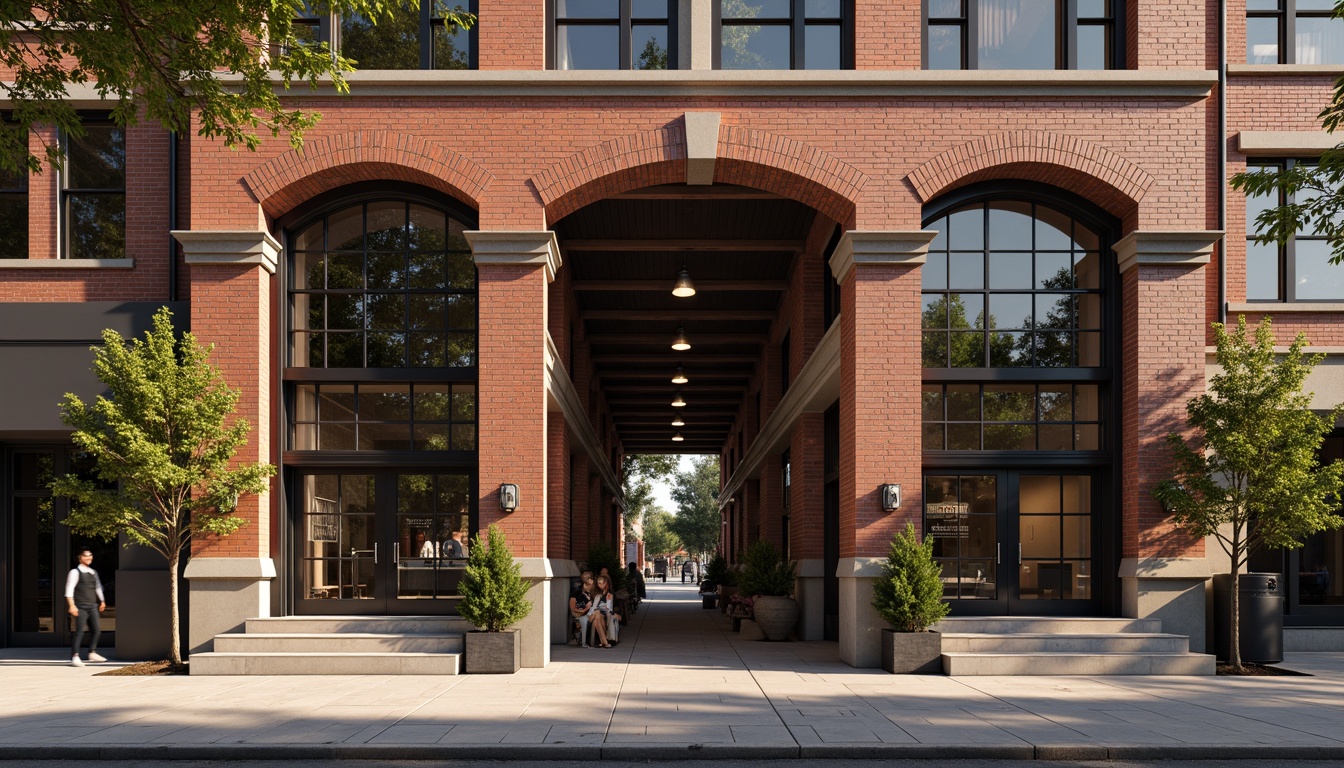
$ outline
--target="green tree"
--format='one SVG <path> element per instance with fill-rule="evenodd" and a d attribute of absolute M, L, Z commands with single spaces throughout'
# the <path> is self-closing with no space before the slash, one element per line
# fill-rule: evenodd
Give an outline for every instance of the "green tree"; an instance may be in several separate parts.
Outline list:
<path fill-rule="evenodd" d="M 1332 251 L 1331 263 L 1339 264 L 1344 258 L 1344 144 L 1338 144 L 1322 155 L 1318 165 L 1299 163 L 1290 168 L 1266 168 L 1235 174 L 1231 180 L 1232 187 L 1251 197 L 1266 195 L 1274 199 L 1284 199 L 1293 201 L 1269 207 L 1257 215 L 1255 242 L 1262 244 L 1285 243 L 1298 232 L 1314 232 L 1325 237 Z M 1317 116 L 1328 133 L 1334 133 L 1344 119 L 1344 76 L 1336 81 L 1331 101 Z M 1335 4 L 1333 17 L 1344 18 L 1344 0 Z"/>
<path fill-rule="evenodd" d="M 299 17 L 328 14 L 379 21 L 397 19 L 401 7 L 419 7 L 415 0 L 405 6 L 397 0 L 233 0 L 221 3 L 202 0 L 86 0 L 76 3 L 40 1 L 6 6 L 0 26 L 0 62 L 10 73 L 0 87 L 10 106 L 0 123 L 0 169 L 41 171 L 41 159 L 29 151 L 28 137 L 34 125 L 53 125 L 69 136 L 84 136 L 81 118 L 67 95 L 69 85 L 88 85 L 109 102 L 113 121 L 124 128 L 146 118 L 180 134 L 193 130 L 206 138 L 220 138 L 229 146 L 259 147 L 261 132 L 287 136 L 294 147 L 301 146 L 303 135 L 321 115 L 284 107 L 279 92 L 304 81 L 313 89 L 327 77 L 339 93 L 349 91 L 344 74 L 354 70 L 354 61 L 313 40 L 309 26 L 293 23 Z M 448 29 L 470 28 L 476 17 L 459 9 L 439 11 Z M 60 147 L 47 145 L 44 156 L 55 165 L 61 162 Z"/>
<path fill-rule="evenodd" d="M 678 509 L 670 525 L 671 531 L 680 538 L 688 552 L 693 554 L 709 552 L 717 548 L 720 536 L 721 516 L 717 502 L 717 495 L 720 485 L 719 462 L 717 456 L 701 456 L 692 461 L 691 469 L 686 472 L 678 472 L 675 476 L 671 496 Z"/>
<path fill-rule="evenodd" d="M 682 548 L 682 542 L 671 530 L 674 523 L 674 518 L 672 514 L 662 509 L 653 509 L 645 514 L 644 521 L 644 535 L 645 551 L 648 556 L 668 555 L 677 551 Z"/>
<path fill-rule="evenodd" d="M 462 598 L 458 605 L 459 614 L 474 625 L 488 632 L 501 632 L 526 617 L 533 606 L 526 596 L 530 584 L 520 576 L 521 566 L 515 562 L 502 532 L 496 525 L 490 524 L 486 540 L 479 532 L 469 550 L 467 563 L 459 587 Z"/>
<path fill-rule="evenodd" d="M 1276 355 L 1270 318 L 1266 317 L 1250 337 L 1244 315 L 1233 333 L 1215 323 L 1216 361 L 1222 370 L 1209 381 L 1210 392 L 1194 398 L 1187 405 L 1188 423 L 1198 437 L 1193 443 L 1175 432 L 1168 437 L 1173 453 L 1172 478 L 1159 484 L 1154 495 L 1171 511 L 1173 520 L 1198 537 L 1215 537 L 1232 562 L 1231 665 L 1240 668 L 1238 575 L 1253 553 L 1262 548 L 1298 548 L 1309 535 L 1341 526 L 1344 520 L 1334 512 L 1344 480 L 1344 461 L 1320 465 L 1317 455 L 1325 435 L 1331 431 L 1341 410 L 1338 406 L 1324 417 L 1311 411 L 1312 395 L 1301 390 L 1308 373 L 1323 356 L 1304 357 L 1305 335 L 1299 334 L 1285 355 Z"/>
<path fill-rule="evenodd" d="M 907 523 L 905 529 L 893 538 L 887 560 L 882 566 L 882 577 L 875 581 L 873 604 L 878 613 L 897 632 L 922 632 L 948 614 L 951 607 L 942 601 L 943 591 L 941 567 L 933 558 L 933 539 L 928 537 L 922 544 L 912 523 Z"/>
<path fill-rule="evenodd" d="M 650 38 L 646 43 L 644 48 L 636 59 L 634 69 L 645 70 L 666 70 L 668 66 L 668 52 L 655 38 Z"/>
<path fill-rule="evenodd" d="M 677 456 L 667 455 L 625 455 L 622 460 L 622 485 L 627 507 L 624 517 L 624 530 L 626 538 L 633 538 L 635 525 L 642 522 L 646 524 L 649 513 L 656 509 L 653 488 L 655 482 L 666 479 L 675 473 L 678 465 Z"/>
<path fill-rule="evenodd" d="M 72 441 L 93 463 L 92 476 L 71 474 L 53 480 L 52 493 L 73 499 L 67 523 L 76 532 L 110 539 L 123 532 L 131 541 L 155 550 L 167 559 L 170 588 L 170 662 L 180 665 L 178 579 L 180 558 L 194 534 L 230 535 L 247 522 L 234 513 L 240 494 L 265 492 L 275 468 L 266 462 L 230 466 L 233 456 L 246 441 L 251 426 L 243 419 L 231 418 L 240 394 L 227 386 L 218 370 L 207 361 L 213 346 L 198 344 L 191 334 L 175 335 L 169 310 L 163 308 L 154 316 L 152 330 L 128 343 L 114 330 L 104 330 L 102 348 L 94 347 L 96 375 L 111 393 L 89 405 L 73 394 L 64 395 L 62 420 L 73 429 Z"/>

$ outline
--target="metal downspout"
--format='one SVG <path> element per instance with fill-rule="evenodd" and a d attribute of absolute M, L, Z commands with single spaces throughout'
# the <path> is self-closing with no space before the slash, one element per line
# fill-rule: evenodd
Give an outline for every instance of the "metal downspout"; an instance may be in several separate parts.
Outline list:
<path fill-rule="evenodd" d="M 169 140 L 169 161 L 168 165 L 169 181 L 168 189 L 169 247 L 168 276 L 168 301 L 175 303 L 178 299 L 177 241 L 170 232 L 177 228 L 178 162 L 177 163 L 178 145 L 178 134 L 174 131 L 170 131 Z"/>
<path fill-rule="evenodd" d="M 1227 319 L 1227 209 L 1228 199 L 1227 186 L 1228 157 L 1227 142 L 1227 0 L 1219 0 L 1219 26 L 1218 30 L 1219 50 L 1218 73 L 1218 179 L 1219 187 L 1217 228 L 1223 233 L 1218 250 L 1218 322 L 1226 325 Z"/>

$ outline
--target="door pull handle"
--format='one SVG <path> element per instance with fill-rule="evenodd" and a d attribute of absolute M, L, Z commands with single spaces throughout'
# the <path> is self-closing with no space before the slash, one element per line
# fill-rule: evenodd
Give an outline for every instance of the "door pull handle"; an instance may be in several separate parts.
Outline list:
<path fill-rule="evenodd" d="M 399 542 L 394 542 L 394 565 L 399 564 Z"/>
<path fill-rule="evenodd" d="M 996 543 L 996 565 L 1001 564 L 1001 543 Z"/>
<path fill-rule="evenodd" d="M 1022 561 L 1022 546 L 1020 542 L 1017 547 L 1018 551 L 1018 564 L 1021 565 Z"/>
<path fill-rule="evenodd" d="M 378 545 L 375 541 L 373 551 L 373 560 L 374 564 L 378 564 Z"/>

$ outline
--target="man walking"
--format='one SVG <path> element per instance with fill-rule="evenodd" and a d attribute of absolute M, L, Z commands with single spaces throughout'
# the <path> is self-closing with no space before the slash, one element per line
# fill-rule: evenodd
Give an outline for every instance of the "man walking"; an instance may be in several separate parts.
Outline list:
<path fill-rule="evenodd" d="M 88 658 L 89 662 L 102 662 L 107 660 L 96 652 L 100 634 L 99 614 L 105 610 L 105 597 L 101 581 L 97 573 L 91 566 L 94 554 L 88 549 L 82 549 L 78 557 L 78 565 L 69 572 L 64 593 L 67 601 L 69 615 L 74 617 L 74 629 L 71 666 L 84 667 L 79 655 L 79 650 L 86 628 L 91 634 Z"/>

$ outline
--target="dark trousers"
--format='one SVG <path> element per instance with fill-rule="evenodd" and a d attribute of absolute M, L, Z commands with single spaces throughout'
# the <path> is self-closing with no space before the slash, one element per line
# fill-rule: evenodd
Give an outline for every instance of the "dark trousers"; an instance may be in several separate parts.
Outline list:
<path fill-rule="evenodd" d="M 91 653 L 96 651 L 101 632 L 100 628 L 99 613 L 96 605 L 88 607 L 78 607 L 78 616 L 74 618 L 74 631 L 72 647 L 72 655 L 77 656 L 86 630 L 91 634 L 89 647 Z"/>

